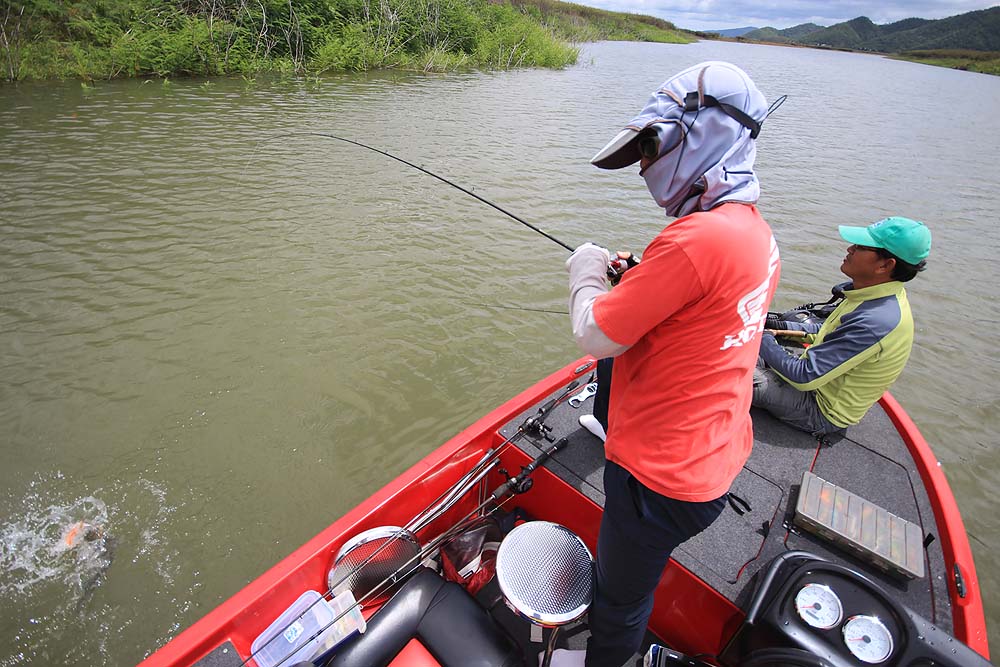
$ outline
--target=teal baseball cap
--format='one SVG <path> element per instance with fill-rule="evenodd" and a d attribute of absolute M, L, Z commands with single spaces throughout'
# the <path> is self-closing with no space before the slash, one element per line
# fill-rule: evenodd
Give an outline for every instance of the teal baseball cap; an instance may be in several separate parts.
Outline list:
<path fill-rule="evenodd" d="M 927 258 L 931 248 L 931 231 L 921 222 L 903 217 L 889 217 L 865 227 L 839 225 L 839 231 L 842 238 L 852 244 L 884 249 L 906 262 L 914 265 Z"/>

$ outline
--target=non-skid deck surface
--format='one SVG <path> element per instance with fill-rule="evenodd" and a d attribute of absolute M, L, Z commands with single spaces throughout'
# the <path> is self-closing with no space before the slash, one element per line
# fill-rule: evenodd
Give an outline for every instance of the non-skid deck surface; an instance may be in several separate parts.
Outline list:
<path fill-rule="evenodd" d="M 245 664 L 241 659 L 235 648 L 231 642 L 227 641 L 217 647 L 193 665 L 193 667 L 240 667 Z"/>
<path fill-rule="evenodd" d="M 951 607 L 947 594 L 945 566 L 930 503 L 909 452 L 882 408 L 877 404 L 859 425 L 849 428 L 844 436 L 824 442 L 782 424 L 765 413 L 754 410 L 754 445 L 752 453 L 730 492 L 751 507 L 741 513 L 729 505 L 712 527 L 675 550 L 673 558 L 744 609 L 753 591 L 754 575 L 785 550 L 804 550 L 860 570 L 892 592 L 903 604 L 951 633 L 952 629 Z M 807 470 L 880 506 L 894 514 L 922 526 L 923 534 L 935 536 L 926 550 L 926 576 L 920 580 L 902 581 L 880 572 L 829 543 L 797 529 L 789 530 L 802 477 Z M 569 437 L 570 443 L 545 466 L 603 508 L 603 442 L 578 425 L 578 417 L 591 411 L 590 399 L 577 410 L 564 403 L 556 407 L 546 420 L 552 438 Z M 517 445 L 533 457 L 548 443 L 525 437 Z M 537 405 L 502 428 L 503 436 L 513 435 L 525 418 L 536 413 Z"/>

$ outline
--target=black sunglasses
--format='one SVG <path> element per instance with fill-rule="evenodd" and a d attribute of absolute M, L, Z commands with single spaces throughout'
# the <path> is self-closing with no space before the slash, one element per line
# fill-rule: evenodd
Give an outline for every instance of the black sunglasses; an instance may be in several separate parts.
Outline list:
<path fill-rule="evenodd" d="M 641 157 L 650 160 L 655 160 L 680 146 L 686 135 L 686 127 L 679 121 L 654 123 L 641 132 L 637 140 L 637 149 Z M 672 144 L 664 147 L 664 141 L 668 141 Z"/>
<path fill-rule="evenodd" d="M 894 259 L 899 260 L 891 252 L 884 248 L 875 247 L 856 244 L 853 244 L 856 250 L 867 250 L 876 253 L 881 259 Z"/>
<path fill-rule="evenodd" d="M 655 159 L 659 154 L 659 137 L 654 131 L 643 135 L 638 138 L 637 145 L 638 150 L 642 158 L 649 159 Z"/>

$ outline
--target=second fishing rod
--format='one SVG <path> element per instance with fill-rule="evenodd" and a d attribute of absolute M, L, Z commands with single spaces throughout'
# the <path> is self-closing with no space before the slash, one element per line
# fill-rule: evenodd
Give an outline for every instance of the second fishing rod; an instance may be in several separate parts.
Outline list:
<path fill-rule="evenodd" d="M 323 137 L 339 141 L 372 151 L 408 166 L 439 180 L 455 188 L 504 214 L 519 223 L 559 245 L 572 253 L 575 248 L 495 203 L 450 180 L 395 155 L 355 140 L 328 133 L 318 132 L 307 132 L 306 134 Z M 609 280 L 614 284 L 628 268 L 635 265 L 638 261 L 629 253 L 624 256 L 611 257 L 607 273 Z"/>

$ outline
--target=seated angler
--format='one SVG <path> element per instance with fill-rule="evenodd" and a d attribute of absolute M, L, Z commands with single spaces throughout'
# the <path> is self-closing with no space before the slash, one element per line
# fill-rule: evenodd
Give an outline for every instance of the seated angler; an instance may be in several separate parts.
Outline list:
<path fill-rule="evenodd" d="M 908 359 L 912 347 L 914 327 L 904 285 L 924 269 L 931 245 L 931 233 L 923 223 L 900 217 L 890 217 L 866 227 L 839 226 L 840 235 L 851 244 L 840 270 L 852 280 L 837 287 L 843 290 L 844 300 L 822 324 L 768 321 L 755 373 L 752 405 L 761 408 L 794 427 L 817 435 L 832 433 L 858 423 L 901 373 Z M 807 333 L 803 340 L 811 345 L 796 356 L 777 343 L 771 329 L 776 327 Z"/>

